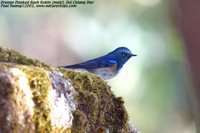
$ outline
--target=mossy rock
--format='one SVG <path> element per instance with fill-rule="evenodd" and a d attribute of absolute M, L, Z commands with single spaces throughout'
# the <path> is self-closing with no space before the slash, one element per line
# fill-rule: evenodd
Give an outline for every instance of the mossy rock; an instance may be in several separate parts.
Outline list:
<path fill-rule="evenodd" d="M 131 132 L 128 126 L 128 115 L 124 107 L 124 100 L 120 97 L 116 97 L 111 90 L 111 87 L 103 80 L 99 77 L 87 72 L 82 73 L 71 70 L 60 68 L 52 67 L 48 65 L 37 60 L 34 60 L 24 56 L 12 50 L 6 49 L 0 47 L 0 72 L 7 72 L 12 68 L 16 68 L 20 70 L 25 73 L 28 80 L 28 86 L 30 87 L 33 98 L 33 102 L 35 106 L 34 111 L 34 117 L 30 119 L 33 121 L 31 127 L 33 127 L 33 131 L 38 133 L 53 132 L 63 132 L 70 133 L 68 132 L 77 133 L 103 133 L 109 130 L 110 133 L 126 133 Z M 63 78 L 70 81 L 71 84 L 75 89 L 78 93 L 74 100 L 76 104 L 76 110 L 72 112 L 74 117 L 72 126 L 68 129 L 63 130 L 59 128 L 52 128 L 50 116 L 49 116 L 51 111 L 48 106 L 47 94 L 52 85 L 51 85 L 49 77 L 47 73 L 51 73 L 52 72 L 58 72 L 63 74 Z M 2 97 L 15 93 L 12 92 L 14 89 L 11 83 L 10 85 L 1 87 L 3 89 L 7 89 L 6 93 L 1 93 Z M 19 128 L 14 128 L 18 131 L 20 131 Z M 4 84 L 1 81 L 0 84 Z M 0 129 L 1 132 L 1 126 Z"/>

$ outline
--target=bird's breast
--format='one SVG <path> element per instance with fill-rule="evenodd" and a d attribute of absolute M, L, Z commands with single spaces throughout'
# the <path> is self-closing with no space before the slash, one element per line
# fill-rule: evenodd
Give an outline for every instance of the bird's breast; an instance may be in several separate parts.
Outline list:
<path fill-rule="evenodd" d="M 101 77 L 105 80 L 110 79 L 116 76 L 118 73 L 117 69 L 115 67 L 117 66 L 112 66 L 114 67 L 99 68 L 96 69 L 92 72 L 95 74 Z"/>

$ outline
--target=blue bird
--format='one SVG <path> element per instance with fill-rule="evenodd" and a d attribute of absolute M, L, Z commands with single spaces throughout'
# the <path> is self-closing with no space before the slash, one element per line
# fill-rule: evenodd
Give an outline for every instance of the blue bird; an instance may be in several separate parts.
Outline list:
<path fill-rule="evenodd" d="M 116 76 L 119 72 L 123 66 L 132 56 L 136 56 L 136 55 L 131 53 L 131 52 L 128 48 L 124 47 L 119 47 L 113 51 L 103 56 L 78 64 L 67 66 L 62 66 L 60 67 L 71 69 L 77 69 L 84 70 L 90 72 L 99 76 L 105 80 L 111 79 L 112 78 Z"/>

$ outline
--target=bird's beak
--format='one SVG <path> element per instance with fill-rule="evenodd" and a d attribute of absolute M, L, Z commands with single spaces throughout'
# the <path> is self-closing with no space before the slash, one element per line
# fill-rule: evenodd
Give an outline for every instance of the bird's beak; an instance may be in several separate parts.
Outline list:
<path fill-rule="evenodd" d="M 138 56 L 136 54 L 132 54 L 131 56 Z"/>

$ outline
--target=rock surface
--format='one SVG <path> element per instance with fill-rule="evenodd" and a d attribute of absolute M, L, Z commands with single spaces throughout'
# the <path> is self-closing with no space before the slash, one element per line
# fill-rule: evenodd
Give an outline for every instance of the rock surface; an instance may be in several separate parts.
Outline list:
<path fill-rule="evenodd" d="M 128 115 L 124 107 L 124 100 L 120 97 L 116 97 L 111 90 L 109 85 L 99 77 L 86 72 L 84 73 L 76 72 L 72 70 L 52 67 L 38 61 L 26 57 L 12 50 L 0 48 L 0 116 L 0 133 L 26 132 L 33 133 L 31 132 L 42 133 L 72 133 L 127 133 L 137 133 L 138 131 L 128 123 Z"/>

